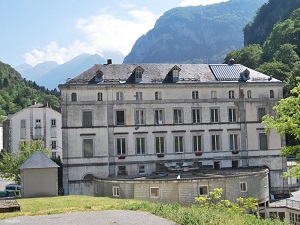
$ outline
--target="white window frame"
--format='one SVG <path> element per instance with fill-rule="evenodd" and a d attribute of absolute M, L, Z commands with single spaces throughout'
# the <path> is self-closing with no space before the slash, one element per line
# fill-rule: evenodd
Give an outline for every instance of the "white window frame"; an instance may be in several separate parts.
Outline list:
<path fill-rule="evenodd" d="M 232 152 L 233 151 L 239 150 L 239 135 L 235 133 L 233 134 L 229 134 L 229 148 Z"/>
<path fill-rule="evenodd" d="M 216 90 L 212 90 L 211 93 L 211 99 L 217 99 L 217 91 Z"/>
<path fill-rule="evenodd" d="M 235 98 L 234 93 L 235 95 L 234 90 L 229 90 L 228 95 L 229 99 L 234 99 Z"/>
<path fill-rule="evenodd" d="M 120 91 L 116 93 L 116 100 L 119 101 L 124 100 L 124 93 Z"/>
<path fill-rule="evenodd" d="M 144 137 L 136 137 L 136 142 L 135 140 L 136 148 L 136 154 L 139 155 L 145 155 L 146 153 L 146 138 Z M 140 150 L 139 148 L 140 146 Z"/>
<path fill-rule="evenodd" d="M 113 197 L 120 197 L 120 187 L 118 186 L 114 186 L 112 187 Z"/>
<path fill-rule="evenodd" d="M 247 90 L 247 98 L 252 98 L 252 90 Z"/>
<path fill-rule="evenodd" d="M 192 136 L 193 140 L 192 139 L 193 147 L 193 151 L 195 152 L 202 151 L 202 145 L 203 145 L 202 141 L 203 143 L 202 139 L 202 135 L 198 134 L 199 135 L 194 135 Z"/>
<path fill-rule="evenodd" d="M 162 100 L 162 92 L 160 91 L 156 91 L 155 94 L 155 100 Z"/>
<path fill-rule="evenodd" d="M 135 95 L 135 97 L 137 101 L 142 100 L 143 100 L 143 93 L 141 92 L 136 92 Z"/>
<path fill-rule="evenodd" d="M 173 120 L 174 124 L 183 124 L 183 109 L 181 108 L 176 108 L 174 109 L 173 110 Z"/>
<path fill-rule="evenodd" d="M 165 152 L 165 144 L 166 146 L 165 136 L 155 136 L 154 139 L 155 139 L 154 142 L 154 148 L 155 154 L 164 154 Z M 157 149 L 157 145 L 158 143 L 158 147 Z M 163 139 L 163 144 L 162 142 Z"/>
<path fill-rule="evenodd" d="M 174 152 L 177 153 L 184 153 L 184 136 L 182 135 L 175 135 L 174 138 Z"/>
<path fill-rule="evenodd" d="M 202 112 L 201 108 L 192 108 L 192 122 L 193 124 L 197 124 L 201 123 Z"/>
<path fill-rule="evenodd" d="M 160 188 L 158 187 L 150 187 L 150 194 L 149 192 L 150 198 L 159 198 L 160 196 Z M 157 193 L 159 194 L 156 195 L 152 195 L 152 189 L 157 189 Z"/>
<path fill-rule="evenodd" d="M 198 189 L 199 193 L 198 192 L 199 196 L 208 196 L 209 192 L 208 189 L 208 185 L 199 185 Z M 200 188 L 201 190 L 201 188 L 205 188 L 206 190 L 206 194 L 201 194 Z"/>
<path fill-rule="evenodd" d="M 95 146 L 94 143 L 94 139 L 89 137 L 83 137 L 82 142 L 82 153 L 84 158 L 92 158 L 94 155 L 94 150 Z M 85 145 L 85 141 L 91 141 L 92 146 L 92 150 L 91 155 L 86 155 L 85 152 L 85 147 L 84 149 Z"/>
<path fill-rule="evenodd" d="M 138 125 L 144 125 L 145 123 L 145 110 L 143 109 L 139 109 L 135 110 L 135 124 Z"/>
<path fill-rule="evenodd" d="M 41 127 L 41 119 L 36 119 L 35 122 L 35 127 Z"/>
<path fill-rule="evenodd" d="M 219 134 L 211 134 L 211 150 L 215 152 L 217 151 L 221 151 L 221 135 Z"/>
<path fill-rule="evenodd" d="M 97 100 L 99 101 L 103 101 L 103 96 L 102 92 L 98 92 L 97 95 Z"/>
<path fill-rule="evenodd" d="M 199 99 L 199 92 L 197 91 L 192 91 L 192 99 Z"/>
<path fill-rule="evenodd" d="M 145 165 L 138 165 L 137 167 L 139 167 L 137 168 L 138 169 L 138 174 L 146 174 L 146 166 Z M 143 167 L 143 168 L 142 167 Z M 142 169 L 141 168 L 142 168 Z"/>
<path fill-rule="evenodd" d="M 162 109 L 154 109 L 154 120 L 155 124 L 161 125 L 164 124 L 164 110 Z"/>
<path fill-rule="evenodd" d="M 219 110 L 220 112 L 219 108 L 210 108 L 210 122 L 213 123 L 219 123 L 220 121 L 220 117 Z"/>
<path fill-rule="evenodd" d="M 247 182 L 245 181 L 241 182 L 240 183 L 240 192 L 247 192 Z"/>
<path fill-rule="evenodd" d="M 236 111 L 237 111 L 235 107 L 232 107 L 228 108 L 228 121 L 229 123 L 233 123 L 237 122 L 237 118 L 236 114 L 237 116 Z"/>
<path fill-rule="evenodd" d="M 51 119 L 51 127 L 56 127 L 56 119 Z"/>
<path fill-rule="evenodd" d="M 51 149 L 57 149 L 57 141 L 55 140 L 51 140 Z"/>
<path fill-rule="evenodd" d="M 126 142 L 126 138 L 124 137 L 116 137 L 115 140 L 115 145 L 116 155 L 126 155 L 126 147 L 127 149 Z"/>

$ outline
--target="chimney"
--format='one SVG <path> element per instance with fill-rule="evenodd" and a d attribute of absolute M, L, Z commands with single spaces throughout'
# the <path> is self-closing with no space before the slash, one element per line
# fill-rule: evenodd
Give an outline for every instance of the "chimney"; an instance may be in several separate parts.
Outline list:
<path fill-rule="evenodd" d="M 112 59 L 107 59 L 107 65 L 112 64 Z"/>

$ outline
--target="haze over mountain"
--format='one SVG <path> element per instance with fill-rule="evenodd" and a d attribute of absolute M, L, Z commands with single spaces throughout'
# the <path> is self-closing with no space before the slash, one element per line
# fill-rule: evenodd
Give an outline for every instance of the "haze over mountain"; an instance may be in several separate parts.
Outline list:
<path fill-rule="evenodd" d="M 15 68 L 19 72 L 21 73 L 22 77 L 26 78 L 27 80 L 31 80 L 35 81 L 38 85 L 43 86 L 51 90 L 55 88 L 60 84 L 65 83 L 66 79 L 71 78 L 83 72 L 91 67 L 95 64 L 102 64 L 107 62 L 102 57 L 97 54 L 93 55 L 87 54 L 81 54 L 73 59 L 59 66 L 56 62 L 46 62 L 39 64 L 34 67 L 30 67 L 22 71 L 22 68 L 26 68 L 26 65 L 23 64 Z"/>
<path fill-rule="evenodd" d="M 231 1 L 205 6 L 179 7 L 165 12 L 156 22 L 154 28 L 138 39 L 134 45 L 131 51 L 125 58 L 123 63 L 215 63 L 222 63 L 225 56 L 228 52 L 237 49 L 242 48 L 244 39 L 243 32 L 244 26 L 252 20 L 257 9 L 263 5 L 268 0 L 229 0 Z"/>

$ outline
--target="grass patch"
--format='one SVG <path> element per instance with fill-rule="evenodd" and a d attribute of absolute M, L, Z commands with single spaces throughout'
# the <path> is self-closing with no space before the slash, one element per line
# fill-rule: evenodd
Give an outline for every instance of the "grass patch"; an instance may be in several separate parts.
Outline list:
<path fill-rule="evenodd" d="M 11 217 L 22 216 L 47 215 L 64 213 L 111 210 L 126 210 L 145 211 L 153 214 L 173 221 L 179 224 L 190 225 L 244 225 L 276 225 L 289 224 L 275 220 L 261 220 L 252 215 L 233 215 L 226 212 L 226 210 L 221 211 L 205 209 L 198 205 L 194 205 L 190 207 L 185 207 L 178 204 L 171 204 L 153 203 L 139 200 L 129 199 L 118 199 L 103 197 L 79 196 L 69 195 L 71 196 L 64 196 L 48 198 L 37 198 L 19 199 L 17 200 L 21 208 L 21 212 L 5 213 L 0 214 L 0 219 L 11 218 Z"/>

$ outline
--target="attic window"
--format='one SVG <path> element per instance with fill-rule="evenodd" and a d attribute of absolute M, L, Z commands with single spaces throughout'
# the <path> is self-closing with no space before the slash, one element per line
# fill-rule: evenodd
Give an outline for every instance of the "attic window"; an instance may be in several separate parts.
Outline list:
<path fill-rule="evenodd" d="M 142 75 L 144 70 L 140 67 L 136 68 L 134 72 L 135 76 L 135 82 L 141 82 L 142 80 Z"/>
<path fill-rule="evenodd" d="M 179 80 L 179 76 L 180 68 L 176 66 L 174 66 L 172 70 L 173 83 L 174 82 L 180 81 Z"/>
<path fill-rule="evenodd" d="M 97 82 L 103 82 L 103 74 L 99 69 L 95 74 L 94 78 L 95 76 L 95 82 L 99 83 Z"/>

